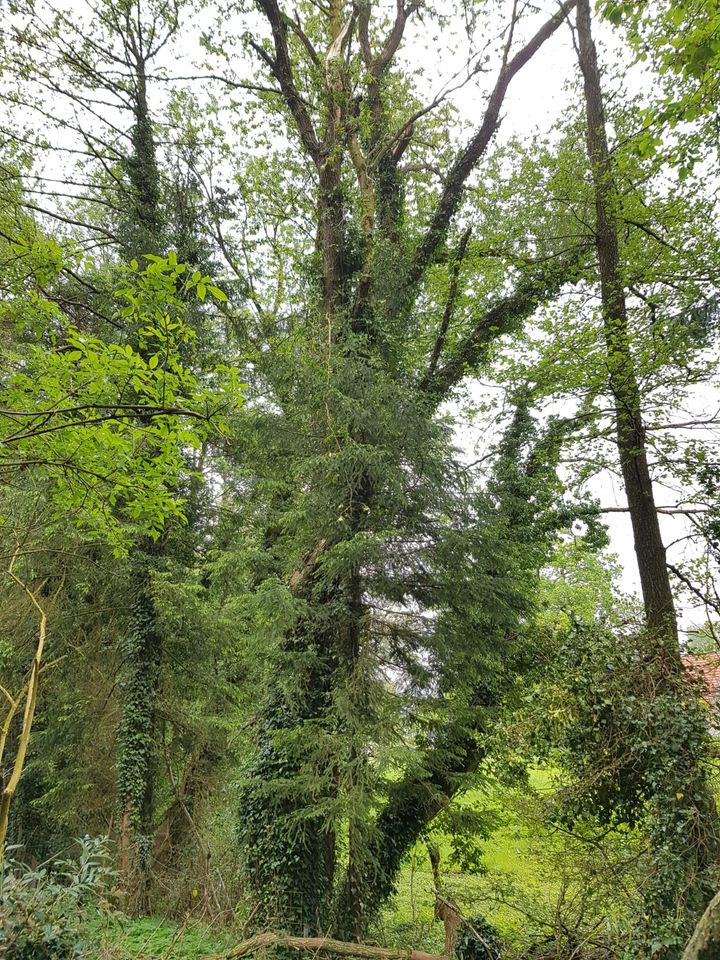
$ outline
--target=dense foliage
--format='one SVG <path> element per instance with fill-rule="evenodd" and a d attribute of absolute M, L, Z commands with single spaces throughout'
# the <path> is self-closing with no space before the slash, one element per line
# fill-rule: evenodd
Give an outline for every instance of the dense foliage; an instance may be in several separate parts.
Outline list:
<path fill-rule="evenodd" d="M 566 1 L 547 12 L 509 0 L 319 2 L 144 0 L 12 0 L 0 40 L 0 566 L 0 848 L 11 843 L 14 859 L 3 867 L 0 916 L 12 957 L 81 955 L 95 853 L 85 840 L 79 877 L 49 863 L 78 836 L 109 837 L 116 902 L 129 917 L 193 915 L 233 929 L 356 941 L 405 938 L 385 922 L 416 864 L 425 863 L 433 919 L 457 957 L 634 958 L 676 960 L 720 883 L 713 673 L 720 612 L 717 405 L 718 244 L 715 109 L 719 67 L 715 2 Z M 496 840 L 514 822 L 539 846 L 545 886 L 535 899 L 485 864 Z M 500 127 L 504 115 L 521 123 L 538 69 L 563 105 L 531 139 Z M 566 72 L 566 87 L 552 73 L 553 56 Z M 686 660 L 690 639 L 705 658 Z M 525 917 L 520 930 L 501 911 Z"/>
<path fill-rule="evenodd" d="M 82 924 L 94 919 L 103 900 L 110 891 L 113 875 L 107 844 L 102 838 L 94 840 L 86 838 L 77 843 L 79 850 L 77 856 L 67 859 L 56 858 L 35 868 L 10 860 L 3 864 L 3 880 L 0 892 L 0 955 L 8 960 L 75 960 L 90 956 L 90 946 Z"/>

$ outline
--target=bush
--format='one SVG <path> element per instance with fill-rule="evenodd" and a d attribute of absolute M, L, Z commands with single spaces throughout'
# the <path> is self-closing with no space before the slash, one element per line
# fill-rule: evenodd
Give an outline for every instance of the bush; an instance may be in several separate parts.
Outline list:
<path fill-rule="evenodd" d="M 483 915 L 466 919 L 459 932 L 455 948 L 455 957 L 459 960 L 500 960 L 500 944 L 497 931 L 493 925 L 488 922 Z"/>
<path fill-rule="evenodd" d="M 70 860 L 55 859 L 34 869 L 15 860 L 5 860 L 0 879 L 0 959 L 5 960 L 79 960 L 87 955 L 87 947 L 81 932 L 91 915 L 96 913 L 104 893 L 114 875 L 109 863 L 106 838 L 86 838 L 80 841 L 80 856 Z"/>

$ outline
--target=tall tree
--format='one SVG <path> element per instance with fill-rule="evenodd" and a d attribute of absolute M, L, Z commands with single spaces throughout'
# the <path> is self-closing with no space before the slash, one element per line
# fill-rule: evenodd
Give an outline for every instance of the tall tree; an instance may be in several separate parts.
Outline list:
<path fill-rule="evenodd" d="M 595 197 L 595 233 L 600 282 L 609 389 L 614 401 L 617 444 L 632 528 L 648 631 L 658 641 L 667 660 L 668 690 L 681 701 L 688 695 L 676 683 L 682 675 L 677 622 L 670 579 L 649 466 L 641 394 L 632 354 L 619 238 L 621 217 L 614 171 L 607 140 L 599 65 L 592 33 L 589 0 L 578 0 L 577 15 L 578 53 L 585 89 L 587 147 Z M 649 946 L 654 955 L 677 957 L 677 942 L 658 939 L 656 926 L 667 922 L 667 913 L 671 910 L 673 889 L 682 900 L 688 882 L 677 865 L 686 859 L 696 887 L 708 891 L 707 867 L 715 855 L 715 802 L 701 775 L 702 750 L 693 758 L 689 741 L 683 745 L 688 795 L 680 793 L 691 809 L 670 817 L 667 810 L 659 810 L 656 816 L 659 827 L 655 832 L 655 851 L 658 861 L 658 876 L 645 892 L 650 935 L 661 947 Z M 653 798 L 657 807 L 673 802 L 659 791 Z M 661 761 L 671 770 L 669 756 Z M 647 948 L 648 941 L 643 938 L 641 950 Z"/>
<path fill-rule="evenodd" d="M 285 578 L 291 625 L 279 636 L 253 763 L 248 766 L 240 810 L 241 842 L 250 889 L 260 906 L 256 919 L 301 931 L 338 931 L 358 936 L 391 892 L 404 854 L 483 756 L 475 743 L 503 685 L 490 677 L 456 695 L 454 709 L 440 711 L 437 735 L 398 783 L 384 783 L 371 761 L 372 743 L 382 750 L 384 703 L 379 662 L 385 643 L 418 671 L 424 649 L 448 681 L 463 650 L 487 616 L 487 636 L 477 643 L 492 661 L 519 609 L 508 595 L 503 615 L 502 589 L 470 542 L 455 549 L 469 591 L 486 579 L 487 606 L 466 603 L 451 591 L 449 548 L 464 524 L 451 477 L 455 469 L 436 410 L 468 374 L 479 369 L 494 338 L 517 325 L 577 274 L 582 252 L 544 240 L 546 254 L 530 262 L 509 294 L 492 286 L 497 274 L 483 277 L 483 258 L 460 217 L 469 183 L 493 140 L 509 84 L 559 27 L 574 4 L 569 2 L 520 44 L 517 38 L 526 26 L 515 9 L 503 33 L 497 75 L 479 124 L 447 164 L 438 186 L 429 187 L 426 172 L 438 164 L 423 144 L 423 122 L 442 103 L 415 104 L 395 66 L 407 26 L 420 6 L 399 2 L 387 30 L 374 5 L 334 3 L 293 20 L 274 0 L 260 1 L 270 37 L 248 41 L 269 76 L 258 88 L 262 103 L 280 103 L 279 115 L 287 125 L 289 171 L 301 170 L 306 182 L 303 208 L 315 228 L 306 249 L 314 287 L 305 278 L 267 309 L 256 286 L 247 297 L 272 330 L 271 350 L 260 349 L 253 355 L 255 388 L 276 406 L 270 415 L 294 436 L 293 482 L 269 504 L 272 518 L 263 537 L 266 549 L 286 559 L 256 591 Z M 474 282 L 489 295 L 456 317 L 462 285 Z M 424 627 L 421 611 L 438 612 L 438 631 Z M 384 789 L 388 793 L 379 817 L 372 814 Z M 347 868 L 341 868 L 340 849 L 347 849 Z M 450 660 L 441 666 L 441 647 Z"/>
<path fill-rule="evenodd" d="M 580 62 L 585 88 L 587 147 L 594 187 L 596 216 L 595 233 L 600 279 L 603 317 L 610 390 L 614 400 L 617 443 L 632 527 L 634 544 L 649 630 L 668 640 L 668 652 L 675 660 L 679 658 L 677 621 L 647 453 L 646 435 L 641 406 L 641 394 L 631 350 L 624 280 L 622 273 L 619 238 L 619 210 L 613 169 L 606 135 L 599 67 L 591 32 L 589 2 L 579 0 L 577 26 Z"/>

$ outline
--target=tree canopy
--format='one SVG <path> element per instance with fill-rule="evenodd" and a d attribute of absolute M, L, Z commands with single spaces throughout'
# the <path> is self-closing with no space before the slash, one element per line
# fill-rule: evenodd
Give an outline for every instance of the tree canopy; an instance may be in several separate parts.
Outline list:
<path fill-rule="evenodd" d="M 0 846 L 8 848 L 8 904 L 22 904 L 23 882 L 49 901 L 73 885 L 31 872 L 80 836 L 108 838 L 116 904 L 127 916 L 200 914 L 243 934 L 237 957 L 263 949 L 324 950 L 392 960 L 403 937 L 380 932 L 416 858 L 429 856 L 434 919 L 444 923 L 445 956 L 680 959 L 687 943 L 713 943 L 713 909 L 689 938 L 718 889 L 714 657 L 719 601 L 718 435 L 717 14 L 710 0 L 673 3 L 384 0 L 206 0 L 13 0 L 1 38 L 0 179 L 0 548 L 5 566 L 0 619 Z M 498 874 L 487 890 L 530 923 L 511 935 L 482 898 L 456 897 L 444 870 L 475 878 L 514 806 L 561 888 L 556 904 L 527 907 Z M 537 77 L 563 108 L 530 119 Z"/>

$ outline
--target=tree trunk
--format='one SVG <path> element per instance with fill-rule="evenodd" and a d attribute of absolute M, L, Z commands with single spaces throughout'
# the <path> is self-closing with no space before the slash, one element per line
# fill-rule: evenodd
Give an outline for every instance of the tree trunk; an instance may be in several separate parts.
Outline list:
<path fill-rule="evenodd" d="M 677 709 L 687 714 L 687 690 L 683 681 L 676 615 L 647 456 L 646 435 L 641 412 L 641 394 L 631 353 L 625 290 L 620 259 L 618 198 L 615 187 L 613 166 L 607 142 L 599 67 L 592 35 L 590 0 L 578 0 L 577 19 L 580 64 L 585 88 L 587 148 L 595 194 L 596 220 L 596 247 L 600 273 L 602 308 L 610 391 L 614 399 L 617 443 L 634 538 L 648 632 L 661 646 L 662 657 L 669 667 L 664 673 L 662 696 L 676 701 Z M 644 885 L 642 918 L 636 932 L 637 950 L 646 950 L 660 929 L 676 940 L 687 921 L 703 907 L 709 884 L 708 867 L 713 863 L 717 847 L 716 806 L 703 769 L 703 742 L 698 737 L 687 743 L 683 735 L 669 729 L 667 749 L 648 761 L 655 769 L 656 783 L 650 801 L 648 826 L 656 873 Z M 665 947 L 659 956 L 676 957 L 673 947 Z M 684 788 L 678 792 L 676 781 Z"/>
<path fill-rule="evenodd" d="M 133 564 L 132 585 L 134 592 L 129 627 L 121 647 L 123 662 L 123 677 L 121 681 L 121 719 L 118 734 L 118 799 L 121 812 L 121 834 L 119 840 L 120 865 L 130 913 L 137 915 L 149 911 L 149 883 L 151 863 L 155 766 L 155 743 L 156 709 L 162 656 L 161 643 L 151 591 L 150 559 L 144 551 L 139 550 Z"/>
<path fill-rule="evenodd" d="M 423 759 L 422 767 L 427 771 L 425 776 L 401 780 L 391 785 L 389 799 L 368 836 L 365 862 L 372 867 L 372 882 L 363 884 L 363 903 L 359 903 L 354 874 L 348 870 L 338 893 L 338 903 L 335 911 L 338 928 L 343 935 L 353 935 L 361 922 L 365 925 L 374 920 L 383 906 L 396 890 L 396 884 L 404 858 L 431 822 L 450 803 L 465 775 L 476 770 L 484 754 L 476 738 L 464 728 L 456 729 L 449 728 Z"/>
<path fill-rule="evenodd" d="M 682 955 L 682 960 L 716 960 L 720 955 L 720 893 L 719 891 L 709 904 L 697 925 Z"/>
<path fill-rule="evenodd" d="M 430 954 L 422 951 L 405 948 L 388 948 L 354 942 L 349 942 L 321 937 L 296 937 L 268 932 L 253 937 L 243 942 L 226 952 L 204 958 L 204 960 L 232 960 L 273 949 L 282 948 L 315 955 L 324 953 L 366 960 L 446 960 L 445 955 Z"/>
<path fill-rule="evenodd" d="M 118 751 L 118 799 L 120 808 L 119 867 L 130 913 L 149 913 L 156 767 L 155 757 L 156 707 L 161 675 L 162 643 L 152 591 L 152 570 L 162 546 L 145 537 L 137 544 L 130 574 L 131 616 L 127 634 L 122 643 L 124 669 Z M 121 236 L 124 255 L 129 259 L 139 259 L 145 254 L 161 255 L 161 222 L 159 180 L 153 127 L 147 95 L 146 63 L 141 51 L 141 38 L 128 33 L 129 67 L 134 71 L 135 121 L 131 135 L 131 151 L 126 163 L 132 201 Z"/>
<path fill-rule="evenodd" d="M 668 651 L 679 665 L 677 620 L 648 461 L 646 435 L 641 408 L 641 396 L 631 351 L 624 283 L 620 261 L 617 203 L 612 164 L 606 136 L 602 93 L 596 49 L 592 38 L 589 0 L 579 0 L 577 17 L 580 63 L 584 79 L 587 147 L 595 194 L 596 222 L 596 246 L 600 273 L 602 308 L 610 390 L 614 399 L 617 443 L 630 517 L 648 628 L 659 638 L 666 641 Z"/>

